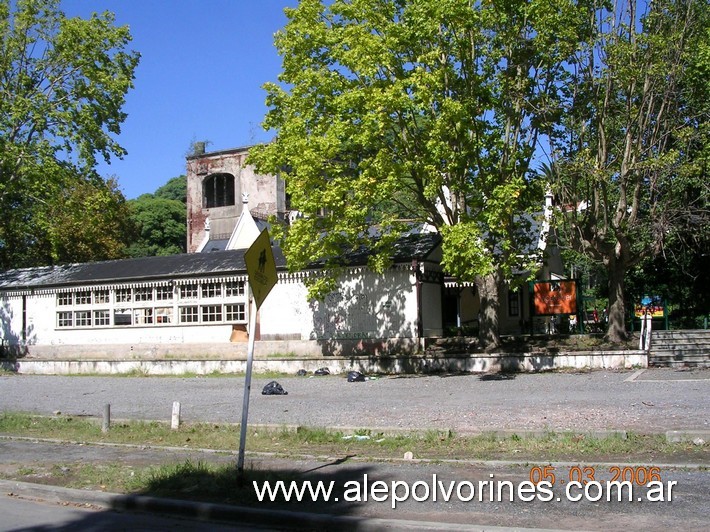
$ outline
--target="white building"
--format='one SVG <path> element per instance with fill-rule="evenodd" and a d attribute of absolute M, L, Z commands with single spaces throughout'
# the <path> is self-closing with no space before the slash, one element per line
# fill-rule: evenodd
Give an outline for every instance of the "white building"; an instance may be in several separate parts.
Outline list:
<path fill-rule="evenodd" d="M 289 218 L 283 184 L 276 176 L 260 176 L 245 162 L 246 148 L 205 154 L 200 153 L 188 158 L 188 249 L 194 253 L 163 257 L 154 257 L 14 270 L 0 273 L 0 336 L 5 353 L 43 358 L 76 356 L 101 358 L 160 357 L 236 357 L 245 353 L 249 304 L 244 252 L 266 224 L 252 216 L 246 202 L 255 198 L 261 216 L 273 214 Z M 392 267 L 381 276 L 367 269 L 367 254 L 347 258 L 348 267 L 340 280 L 338 289 L 320 302 L 307 301 L 304 278 L 320 273 L 315 269 L 289 274 L 279 248 L 274 248 L 279 281 L 260 309 L 257 325 L 256 354 L 335 355 L 413 353 L 421 350 L 425 339 L 442 336 L 448 327 L 461 327 L 476 322 L 479 304 L 473 287 L 445 281 L 440 265 L 440 236 L 432 232 L 403 237 L 397 245 Z M 500 323 L 503 334 L 520 333 L 530 315 L 527 289 L 502 294 Z"/>
<path fill-rule="evenodd" d="M 244 353 L 248 318 L 247 283 L 243 249 L 16 270 L 0 273 L 0 331 L 6 352 L 44 358 L 77 355 L 104 358 L 128 358 L 149 353 L 159 356 L 176 355 L 197 357 L 217 354 L 228 357 Z M 257 326 L 257 352 L 307 355 L 412 352 L 418 350 L 422 337 L 441 335 L 441 276 L 438 270 L 438 236 L 430 233 L 401 241 L 393 267 L 383 276 L 369 271 L 364 264 L 353 262 L 341 279 L 338 290 L 321 302 L 308 302 L 303 278 L 318 274 L 318 270 L 288 273 L 280 250 L 274 249 L 279 280 L 259 311 Z"/>

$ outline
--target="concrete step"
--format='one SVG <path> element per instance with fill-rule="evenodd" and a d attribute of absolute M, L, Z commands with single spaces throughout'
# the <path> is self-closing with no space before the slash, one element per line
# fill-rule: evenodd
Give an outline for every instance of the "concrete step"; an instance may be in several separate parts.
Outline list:
<path fill-rule="evenodd" d="M 710 329 L 706 330 L 699 329 L 701 330 L 654 330 L 652 333 L 653 338 L 662 339 L 686 339 L 690 338 L 697 339 L 703 339 L 706 341 L 710 341 Z"/>
<path fill-rule="evenodd" d="M 652 349 L 649 353 L 649 358 L 662 357 L 671 357 L 675 358 L 688 357 L 703 357 L 710 358 L 710 351 L 699 349 L 688 350 L 678 349 L 670 349 L 658 350 Z"/>
<path fill-rule="evenodd" d="M 706 359 L 698 361 L 694 360 L 653 359 L 649 359 L 649 367 L 675 367 L 679 368 L 682 367 L 689 368 L 687 367 L 700 368 L 710 368 L 710 360 Z"/>
<path fill-rule="evenodd" d="M 710 343 L 684 342 L 660 343 L 652 341 L 651 348 L 654 352 L 657 351 L 689 350 L 703 350 L 707 351 L 710 350 Z"/>
<path fill-rule="evenodd" d="M 691 353 L 675 351 L 671 352 L 665 351 L 667 352 L 653 352 L 649 353 L 649 361 L 655 359 L 667 358 L 671 358 L 677 360 L 688 359 L 699 360 L 706 359 L 710 360 L 710 356 L 706 353 L 701 353 L 695 352 Z"/>
<path fill-rule="evenodd" d="M 649 354 L 649 366 L 662 367 L 710 367 L 710 330 L 659 330 L 652 333 L 651 348 Z"/>

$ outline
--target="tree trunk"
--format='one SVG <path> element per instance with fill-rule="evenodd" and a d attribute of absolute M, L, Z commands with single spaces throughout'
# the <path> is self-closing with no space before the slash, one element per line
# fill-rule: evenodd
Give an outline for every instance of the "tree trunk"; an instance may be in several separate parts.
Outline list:
<path fill-rule="evenodd" d="M 613 256 L 607 264 L 609 295 L 608 329 L 607 334 L 608 340 L 614 343 L 619 343 L 627 340 L 627 334 L 625 326 L 624 278 L 626 271 L 626 265 L 624 261 Z"/>
<path fill-rule="evenodd" d="M 482 347 L 486 350 L 493 350 L 501 346 L 499 321 L 500 305 L 500 288 L 502 276 L 497 270 L 494 274 L 476 277 L 476 285 L 478 292 L 480 301 L 479 322 L 479 341 Z"/>

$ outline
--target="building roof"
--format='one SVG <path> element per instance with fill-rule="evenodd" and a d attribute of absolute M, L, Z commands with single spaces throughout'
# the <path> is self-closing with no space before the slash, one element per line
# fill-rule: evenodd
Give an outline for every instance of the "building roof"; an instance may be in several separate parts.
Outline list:
<path fill-rule="evenodd" d="M 177 279 L 207 275 L 245 274 L 244 249 L 126 259 L 10 270 L 0 273 L 0 290 L 102 284 L 164 279 Z M 397 243 L 393 261 L 399 263 L 415 259 L 424 260 L 441 241 L 439 234 L 406 235 Z M 369 252 L 365 249 L 344 256 L 344 263 L 353 266 L 366 264 Z M 285 271 L 287 263 L 279 246 L 273 246 L 273 252 L 277 270 Z"/>
<path fill-rule="evenodd" d="M 408 234 L 401 237 L 395 244 L 392 259 L 393 263 L 401 263 L 408 262 L 412 260 L 426 260 L 440 244 L 442 240 L 439 233 L 428 232 L 424 233 Z M 363 246 L 357 250 L 348 253 L 342 256 L 341 261 L 344 266 L 357 266 L 366 265 L 371 254 L 371 250 Z M 313 264 L 316 267 L 323 262 Z"/>
<path fill-rule="evenodd" d="M 242 274 L 246 272 L 244 257 L 245 250 L 233 250 L 208 253 L 180 254 L 176 255 L 138 258 L 45 267 L 11 270 L 0 273 L 0 289 L 9 289 L 54 286 L 108 283 L 171 278 L 181 278 L 199 275 L 208 275 L 238 273 Z M 278 269 L 285 270 L 286 263 L 282 253 L 274 249 L 274 259 Z"/>
<path fill-rule="evenodd" d="M 229 239 L 210 239 L 201 250 L 198 251 L 198 253 L 209 253 L 219 251 L 226 251 Z"/>

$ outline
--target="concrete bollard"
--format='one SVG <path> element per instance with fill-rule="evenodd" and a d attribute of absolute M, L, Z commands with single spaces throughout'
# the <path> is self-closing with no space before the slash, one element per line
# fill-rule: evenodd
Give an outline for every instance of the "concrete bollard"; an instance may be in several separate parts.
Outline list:
<path fill-rule="evenodd" d="M 171 429 L 176 430 L 179 428 L 180 422 L 180 402 L 176 401 L 173 404 L 172 412 Z"/>
<path fill-rule="evenodd" d="M 102 421 L 102 433 L 106 433 L 109 431 L 110 425 L 110 404 L 105 404 L 107 405 L 104 405 Z"/>

